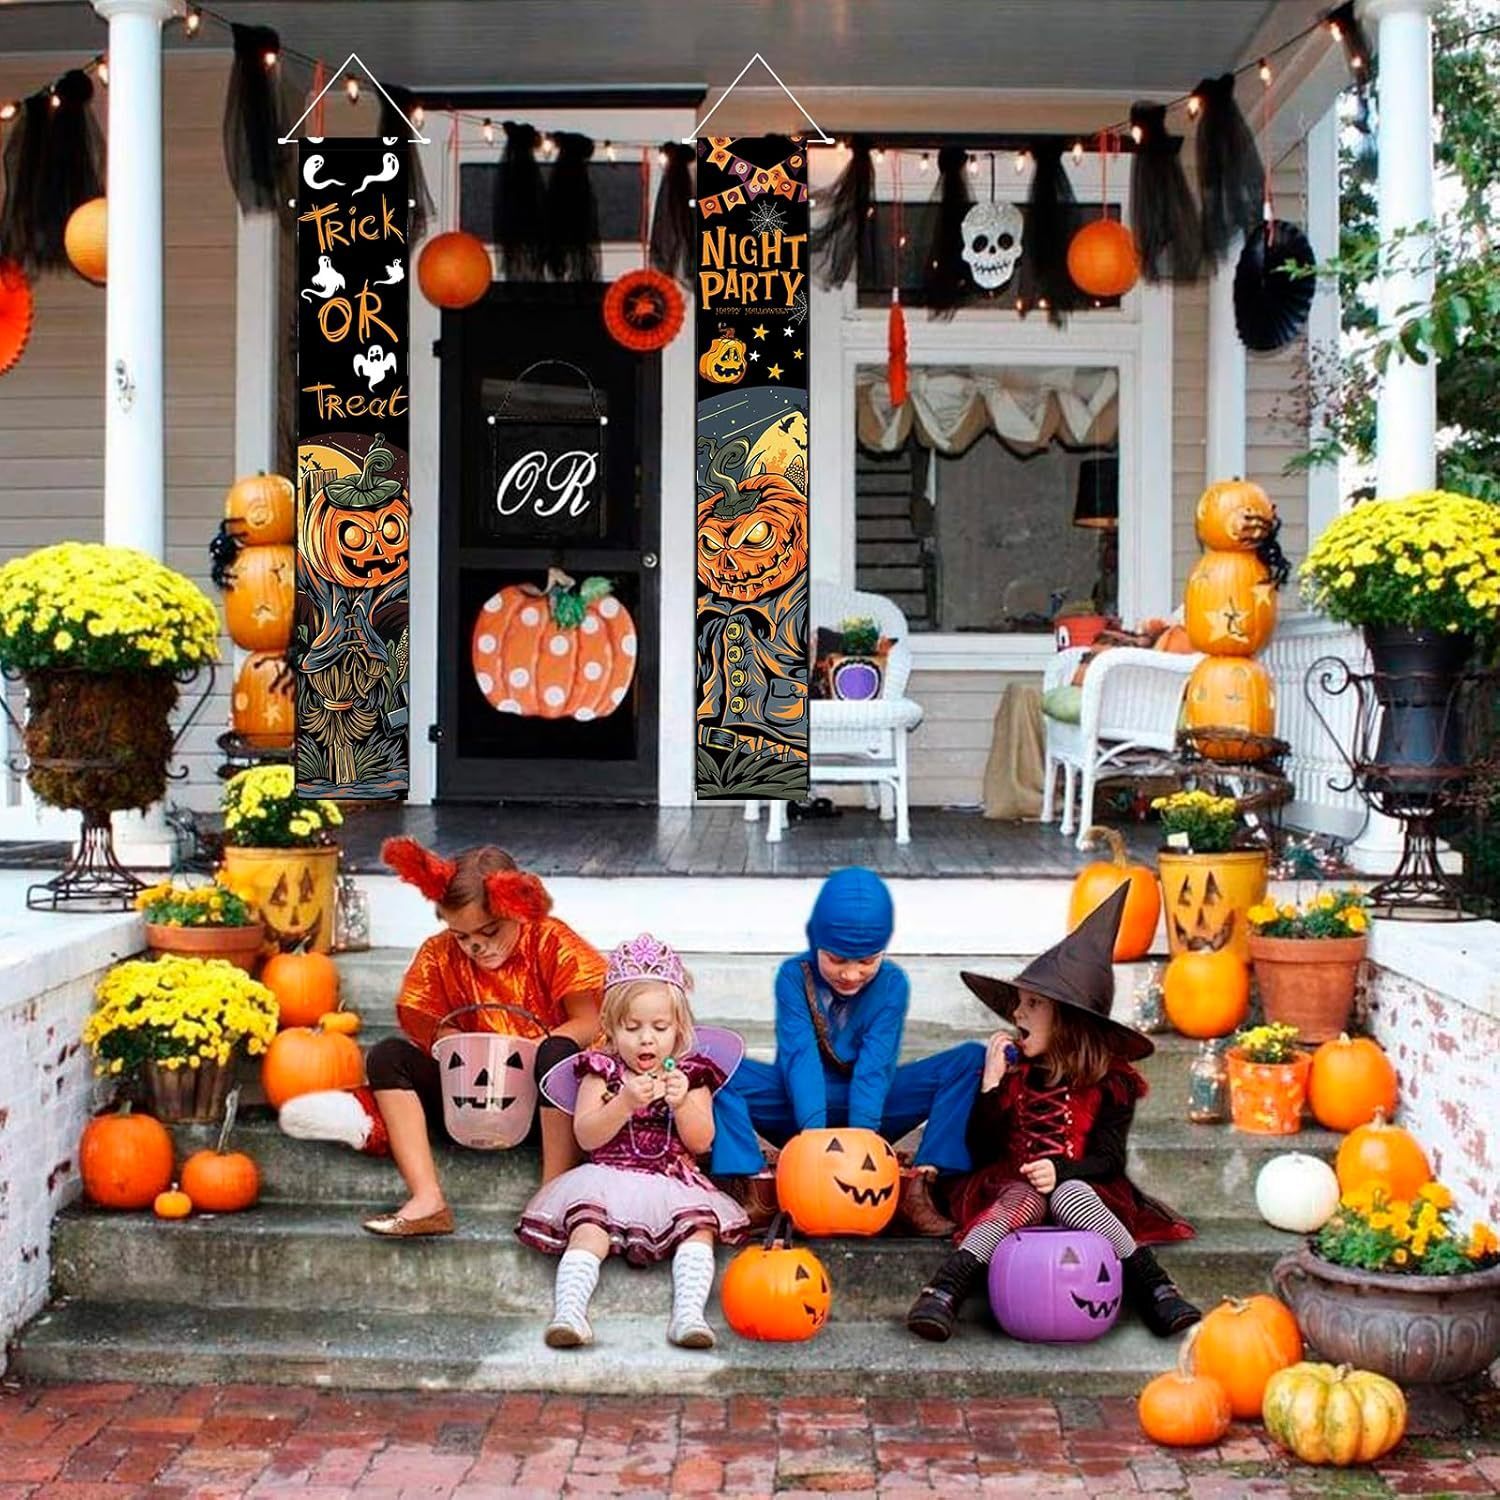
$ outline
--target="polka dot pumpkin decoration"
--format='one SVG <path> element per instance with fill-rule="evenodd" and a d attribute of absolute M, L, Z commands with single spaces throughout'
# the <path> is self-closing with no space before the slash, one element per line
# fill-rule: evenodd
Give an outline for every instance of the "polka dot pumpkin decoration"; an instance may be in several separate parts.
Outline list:
<path fill-rule="evenodd" d="M 606 579 L 593 577 L 576 586 L 569 576 L 554 568 L 543 587 L 524 583 L 503 588 L 484 604 L 475 621 L 471 645 L 471 664 L 481 693 L 497 712 L 552 719 L 567 717 L 583 722 L 611 715 L 627 697 L 636 671 L 637 635 L 633 619 Z"/>

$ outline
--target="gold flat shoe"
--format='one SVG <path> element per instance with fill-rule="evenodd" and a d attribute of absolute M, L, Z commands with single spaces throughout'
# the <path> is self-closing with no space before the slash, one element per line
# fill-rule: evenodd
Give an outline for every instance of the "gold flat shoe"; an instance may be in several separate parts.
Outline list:
<path fill-rule="evenodd" d="M 446 1207 L 433 1214 L 416 1218 L 406 1218 L 397 1213 L 383 1215 L 364 1221 L 363 1228 L 368 1232 L 381 1237 L 431 1237 L 454 1233 L 455 1221 L 451 1208 Z"/>

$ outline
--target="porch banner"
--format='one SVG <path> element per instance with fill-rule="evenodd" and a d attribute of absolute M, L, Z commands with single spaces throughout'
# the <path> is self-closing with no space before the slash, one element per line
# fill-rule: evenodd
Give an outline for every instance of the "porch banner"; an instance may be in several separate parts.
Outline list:
<path fill-rule="evenodd" d="M 745 139 L 710 137 L 697 141 L 696 257 L 697 417 L 697 794 L 703 798 L 805 798 L 808 793 L 808 402 L 809 372 L 807 160 L 801 141 L 780 137 Z"/>
<path fill-rule="evenodd" d="M 389 140 L 374 137 L 303 140 L 299 152 L 298 229 L 298 496 L 297 615 L 290 655 L 296 668 L 296 770 L 299 795 L 358 799 L 403 798 L 408 792 L 409 538 L 409 314 L 408 163 Z"/>

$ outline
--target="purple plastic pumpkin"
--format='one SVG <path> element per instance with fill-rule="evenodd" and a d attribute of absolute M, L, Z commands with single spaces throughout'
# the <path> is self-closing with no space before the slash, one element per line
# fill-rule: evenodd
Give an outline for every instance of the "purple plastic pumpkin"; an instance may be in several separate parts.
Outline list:
<path fill-rule="evenodd" d="M 1058 1228 L 1035 1228 L 1016 1231 L 1002 1240 L 991 1258 L 988 1279 L 990 1304 L 1002 1328 L 1012 1337 L 1027 1342 L 1086 1342 L 1100 1338 L 1115 1325 L 1121 1303 L 1122 1275 L 1120 1261 L 1108 1239 L 1093 1231 Z"/>

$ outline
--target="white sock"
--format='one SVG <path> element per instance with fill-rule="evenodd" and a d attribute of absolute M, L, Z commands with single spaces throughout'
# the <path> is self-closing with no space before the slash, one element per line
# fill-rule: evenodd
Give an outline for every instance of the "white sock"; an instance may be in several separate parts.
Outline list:
<path fill-rule="evenodd" d="M 704 1316 L 707 1299 L 714 1279 L 715 1263 L 713 1246 L 697 1241 L 685 1241 L 676 1248 L 672 1264 L 673 1302 L 669 1333 L 670 1341 L 689 1347 L 712 1347 L 714 1336 Z"/>
<path fill-rule="evenodd" d="M 566 1250 L 560 1258 L 555 1283 L 553 1320 L 548 1333 L 565 1330 L 575 1336 L 572 1340 L 556 1341 L 550 1336 L 548 1342 L 558 1347 L 567 1347 L 569 1343 L 585 1343 L 591 1340 L 592 1332 L 587 1315 L 590 1301 L 599 1279 L 601 1262 L 593 1253 L 580 1250 Z"/>
<path fill-rule="evenodd" d="M 372 1120 L 353 1092 L 329 1090 L 304 1094 L 287 1101 L 279 1111 L 278 1122 L 283 1132 L 296 1139 L 340 1142 L 357 1150 L 364 1149 L 372 1128 Z"/>

